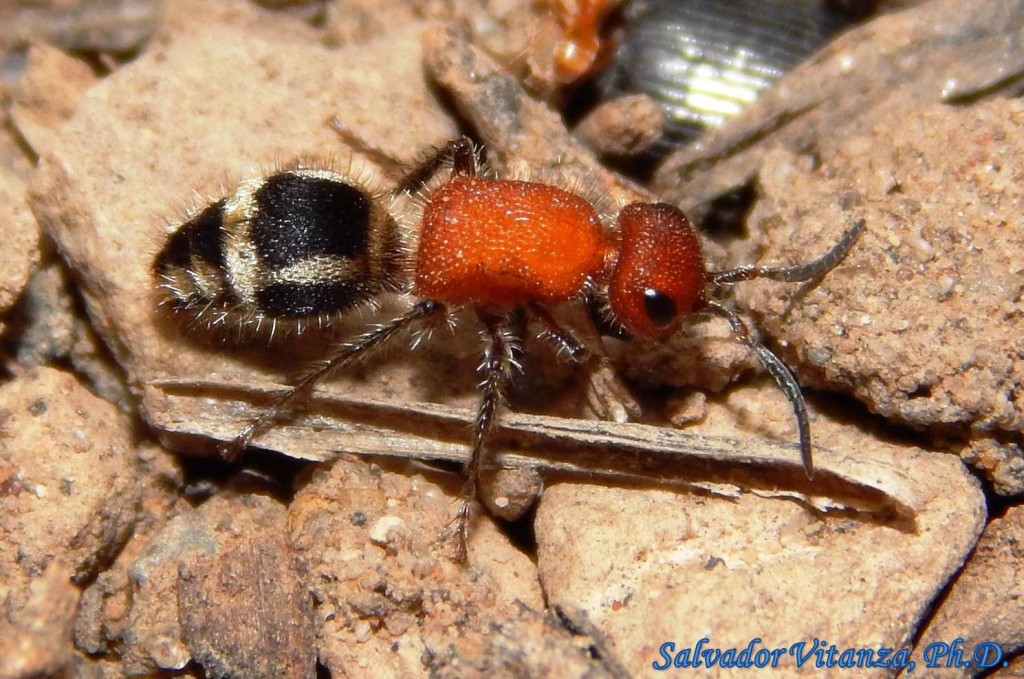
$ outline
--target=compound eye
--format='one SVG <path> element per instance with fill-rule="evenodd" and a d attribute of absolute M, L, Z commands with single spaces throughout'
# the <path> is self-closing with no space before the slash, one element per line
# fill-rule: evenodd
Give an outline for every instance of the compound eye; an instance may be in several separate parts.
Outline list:
<path fill-rule="evenodd" d="M 658 328 L 666 328 L 673 324 L 678 315 L 678 308 L 675 301 L 668 295 L 653 288 L 648 288 L 643 291 L 644 299 L 644 308 L 647 316 L 651 323 Z"/>

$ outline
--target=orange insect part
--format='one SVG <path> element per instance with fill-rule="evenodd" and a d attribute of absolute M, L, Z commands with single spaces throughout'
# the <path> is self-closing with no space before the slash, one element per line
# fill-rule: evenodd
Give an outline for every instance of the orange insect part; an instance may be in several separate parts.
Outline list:
<path fill-rule="evenodd" d="M 581 197 L 552 186 L 532 182 L 456 176 L 432 193 L 424 209 L 416 269 L 416 294 L 438 301 L 487 305 L 507 310 L 531 302 L 561 303 L 578 295 L 589 281 L 600 275 L 609 249 L 598 215 L 590 204 Z"/>
<path fill-rule="evenodd" d="M 576 14 L 562 12 L 569 15 L 563 20 L 565 24 L 564 37 L 555 48 L 554 71 L 559 83 L 567 84 L 580 79 L 595 69 L 602 51 L 601 30 L 606 18 L 616 3 L 606 0 L 578 0 Z"/>
<path fill-rule="evenodd" d="M 631 335 L 660 338 L 674 331 L 682 318 L 703 303 L 707 276 L 698 239 L 688 219 L 679 209 L 664 203 L 651 204 L 635 203 L 622 208 L 618 218 L 621 240 L 618 260 L 609 282 L 609 304 L 617 319 Z"/>

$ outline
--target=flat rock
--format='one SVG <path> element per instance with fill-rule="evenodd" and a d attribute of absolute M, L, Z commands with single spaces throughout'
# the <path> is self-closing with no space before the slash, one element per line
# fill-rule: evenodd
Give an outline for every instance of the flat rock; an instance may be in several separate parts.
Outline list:
<path fill-rule="evenodd" d="M 971 457 L 995 482 L 997 491 L 1008 493 L 1024 491 L 1021 436 L 1024 425 L 1024 395 L 1018 387 L 1024 377 L 1024 310 L 1022 306 L 1024 233 L 1015 226 L 1024 203 L 1019 158 L 1024 151 L 1024 105 L 1018 100 L 999 99 L 962 110 L 936 106 L 901 114 L 846 142 L 812 171 L 797 157 L 781 152 L 769 156 L 760 176 L 761 197 L 751 218 L 764 262 L 788 263 L 805 260 L 809 243 L 820 242 L 822 233 L 837 235 L 852 218 L 865 218 L 867 229 L 841 267 L 801 294 L 788 285 L 762 281 L 737 287 L 737 298 L 782 345 L 782 352 L 806 383 L 852 393 L 875 412 L 896 421 L 968 441 L 968 445 L 989 443 L 997 450 Z"/>
<path fill-rule="evenodd" d="M 786 648 L 803 641 L 809 649 L 816 638 L 839 648 L 907 648 L 930 604 L 965 560 L 985 522 L 985 502 L 977 483 L 956 456 L 928 453 L 909 445 L 885 442 L 876 435 L 817 413 L 811 424 L 819 445 L 852 456 L 866 447 L 912 483 L 921 500 L 914 519 L 845 511 L 817 512 L 799 503 L 747 492 L 729 499 L 703 494 L 629 489 L 572 483 L 549 487 L 540 504 L 536 525 L 541 580 L 551 605 L 584 610 L 622 663 L 638 677 L 652 674 L 652 664 L 665 662 L 660 650 L 666 641 L 675 644 L 669 659 L 707 637 L 706 647 L 741 650 L 758 637 L 757 649 Z M 706 430 L 785 435 L 792 416 L 783 398 L 766 398 L 757 392 L 773 386 L 735 388 L 722 403 L 710 403 Z M 797 658 L 786 654 L 778 666 L 793 672 Z M 745 676 L 751 669 L 715 670 L 715 675 Z M 890 676 L 889 671 L 863 670 L 867 676 Z"/>

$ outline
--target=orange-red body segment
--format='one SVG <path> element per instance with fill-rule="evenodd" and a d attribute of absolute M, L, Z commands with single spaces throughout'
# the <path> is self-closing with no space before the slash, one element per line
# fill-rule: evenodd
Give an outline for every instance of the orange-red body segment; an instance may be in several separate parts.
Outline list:
<path fill-rule="evenodd" d="M 707 275 L 698 238 L 685 215 L 675 207 L 664 203 L 649 204 L 635 203 L 623 208 L 619 213 L 618 224 L 621 236 L 621 244 L 616 265 L 609 282 L 609 303 L 618 321 L 633 335 L 656 337 L 668 335 L 678 327 L 678 321 L 703 302 Z M 669 297 L 674 304 L 677 322 L 662 328 L 654 324 L 645 306 L 645 293 L 648 289 Z"/>
<path fill-rule="evenodd" d="M 415 291 L 417 295 L 442 302 L 479 304 L 508 309 L 530 302 L 564 302 L 582 293 L 588 281 L 600 276 L 609 250 L 601 223 L 593 207 L 579 196 L 545 184 L 522 181 L 456 176 L 429 195 L 422 217 L 416 267 Z"/>

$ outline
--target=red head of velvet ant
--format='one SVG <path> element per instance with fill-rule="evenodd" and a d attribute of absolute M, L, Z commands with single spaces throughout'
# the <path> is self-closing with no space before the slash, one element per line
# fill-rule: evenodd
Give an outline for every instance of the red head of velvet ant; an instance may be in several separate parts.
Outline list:
<path fill-rule="evenodd" d="M 352 177 L 323 169 L 291 169 L 240 186 L 234 195 L 200 210 L 172 234 L 154 262 L 153 271 L 171 306 L 192 316 L 256 326 L 320 321 L 373 302 L 381 292 L 407 291 L 417 299 L 406 312 L 337 347 L 240 432 L 224 451 L 231 458 L 331 373 L 364 357 L 414 326 L 468 308 L 480 321 L 484 343 L 480 397 L 457 521 L 458 557 L 464 560 L 471 507 L 477 490 L 485 447 L 504 390 L 516 370 L 523 312 L 534 317 L 544 329 L 542 336 L 575 363 L 594 358 L 574 330 L 561 326 L 552 309 L 593 295 L 605 301 L 612 319 L 633 337 L 667 338 L 694 313 L 711 313 L 727 319 L 737 339 L 751 348 L 788 397 L 797 418 L 801 454 L 808 477 L 813 471 L 808 417 L 800 390 L 788 367 L 753 337 L 739 315 L 712 297 L 715 286 L 762 277 L 785 281 L 805 281 L 826 274 L 842 260 L 864 227 L 863 221 L 855 223 L 827 253 L 809 264 L 790 267 L 746 266 L 716 273 L 706 269 L 697 235 L 685 215 L 671 204 L 637 202 L 624 206 L 608 227 L 590 202 L 576 193 L 544 183 L 492 177 L 481 171 L 472 143 L 463 137 L 448 144 L 399 182 L 393 193 L 421 192 L 422 208 L 413 238 L 388 211 L 380 196 Z M 430 181 L 450 162 L 450 174 L 438 183 Z"/>

